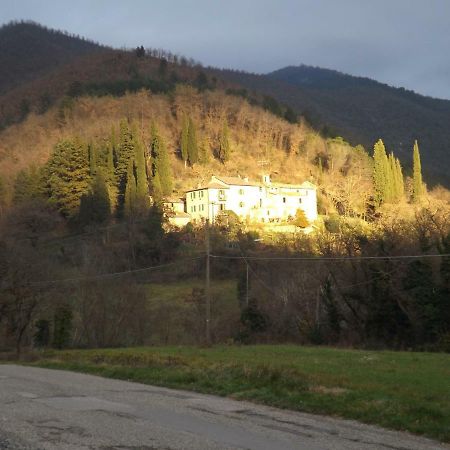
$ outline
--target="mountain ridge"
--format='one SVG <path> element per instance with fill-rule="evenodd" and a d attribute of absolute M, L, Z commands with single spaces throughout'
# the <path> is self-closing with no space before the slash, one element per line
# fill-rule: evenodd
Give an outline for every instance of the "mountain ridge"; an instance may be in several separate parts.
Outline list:
<path fill-rule="evenodd" d="M 450 129 L 446 126 L 450 121 L 450 100 L 430 98 L 402 88 L 396 88 L 365 77 L 356 77 L 333 70 L 307 66 L 290 66 L 265 74 L 252 74 L 247 72 L 168 63 L 166 76 L 192 82 L 202 72 L 222 88 L 233 86 L 242 92 L 250 92 L 250 102 L 255 96 L 270 97 L 291 108 L 326 136 L 342 136 L 353 145 L 362 144 L 370 151 L 375 141 L 381 138 L 385 141 L 387 148 L 399 155 L 405 167 L 410 170 L 412 144 L 417 138 L 421 146 L 424 172 L 430 182 L 450 185 L 450 178 L 446 170 L 450 157 Z M 63 32 L 52 30 L 34 23 L 20 22 L 0 27 L 0 36 L 6 29 L 11 37 L 16 29 L 20 37 L 24 29 L 47 37 L 35 40 L 41 43 L 41 52 L 49 48 L 48 42 L 53 40 L 67 44 L 57 46 L 55 57 L 50 58 L 47 69 L 39 68 L 24 77 L 15 77 L 16 85 L 0 81 L 0 122 L 8 125 L 22 119 L 34 108 L 44 111 L 50 106 L 44 103 L 59 101 L 76 83 L 115 82 L 124 81 L 126 87 L 140 77 L 148 77 L 159 82 L 159 72 L 164 56 L 139 58 L 133 52 L 113 49 Z M 58 58 L 62 48 L 68 48 L 67 41 L 73 42 L 76 50 L 68 54 L 65 60 Z M 5 59 L 4 55 L 8 46 L 3 44 L 0 48 L 0 62 Z M 17 63 L 13 71 L 24 67 Z"/>

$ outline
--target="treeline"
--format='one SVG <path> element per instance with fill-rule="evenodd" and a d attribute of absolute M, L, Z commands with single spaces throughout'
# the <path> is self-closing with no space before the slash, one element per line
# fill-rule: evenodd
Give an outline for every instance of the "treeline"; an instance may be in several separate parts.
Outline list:
<path fill-rule="evenodd" d="M 121 120 L 118 129 L 114 126 L 109 137 L 95 141 L 85 142 L 79 138 L 65 139 L 57 143 L 47 163 L 39 168 L 33 165 L 28 169 L 20 171 L 16 177 L 13 188 L 12 205 L 17 205 L 41 198 L 55 206 L 62 216 L 73 223 L 83 226 L 93 223 L 107 223 L 111 217 L 123 218 L 146 214 L 151 204 L 157 204 L 173 193 L 174 183 L 171 158 L 166 143 L 155 122 L 151 122 L 148 142 L 143 138 L 136 122 L 130 123 L 126 120 Z M 212 152 L 210 138 L 205 135 L 199 142 L 197 138 L 197 127 L 193 119 L 185 114 L 179 136 L 178 157 L 184 161 L 185 165 L 207 164 L 213 156 L 224 164 L 230 158 L 230 140 L 227 121 L 225 120 L 216 145 Z M 2 183 L 0 195 L 6 205 L 6 191 Z"/>

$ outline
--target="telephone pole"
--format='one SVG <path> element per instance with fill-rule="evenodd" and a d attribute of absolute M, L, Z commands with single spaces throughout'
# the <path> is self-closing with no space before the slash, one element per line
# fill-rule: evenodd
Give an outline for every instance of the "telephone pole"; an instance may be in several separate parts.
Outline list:
<path fill-rule="evenodd" d="M 211 314 L 211 305 L 210 282 L 210 238 L 209 219 L 206 219 L 205 230 L 206 257 L 206 272 L 205 289 L 206 311 L 206 345 L 209 346 L 211 345 L 210 318 Z"/>

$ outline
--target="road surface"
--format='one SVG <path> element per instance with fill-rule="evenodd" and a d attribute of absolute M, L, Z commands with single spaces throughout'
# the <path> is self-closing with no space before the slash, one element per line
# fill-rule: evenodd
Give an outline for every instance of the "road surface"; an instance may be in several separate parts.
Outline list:
<path fill-rule="evenodd" d="M 422 450 L 450 448 L 430 440 L 348 421 L 282 410 L 216 397 L 69 372 L 0 364 L 0 449 L 49 449 L 150 450 L 189 449 L 328 450 Z"/>

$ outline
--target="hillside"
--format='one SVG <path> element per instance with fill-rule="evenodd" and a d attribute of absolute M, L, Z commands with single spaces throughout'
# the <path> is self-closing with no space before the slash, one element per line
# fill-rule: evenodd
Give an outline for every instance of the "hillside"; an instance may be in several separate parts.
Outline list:
<path fill-rule="evenodd" d="M 4 93 L 14 87 L 42 76 L 62 65 L 67 63 L 80 56 L 104 50 L 103 46 L 80 37 L 71 35 L 60 31 L 49 29 L 33 22 L 12 22 L 0 28 L 0 67 L 4 68 L 0 73 L 0 94 Z"/>
<path fill-rule="evenodd" d="M 448 126 L 450 119 L 450 101 L 425 97 L 401 88 L 394 88 L 366 78 L 355 77 L 330 70 L 305 66 L 287 67 L 265 75 L 258 75 L 233 71 L 219 71 L 222 77 L 244 86 L 248 89 L 265 93 L 290 106 L 298 113 L 303 114 L 316 128 L 321 129 L 327 134 L 343 136 L 354 144 L 361 143 L 368 149 L 372 148 L 374 142 L 381 137 L 385 141 L 387 148 L 398 154 L 404 166 L 410 168 L 411 161 L 410 154 L 413 141 L 418 139 L 421 146 L 424 171 L 433 182 L 439 182 L 449 186 L 450 180 L 447 169 L 450 161 L 450 130 Z"/>

